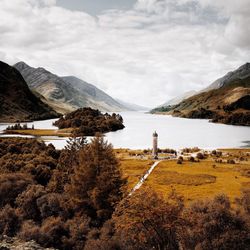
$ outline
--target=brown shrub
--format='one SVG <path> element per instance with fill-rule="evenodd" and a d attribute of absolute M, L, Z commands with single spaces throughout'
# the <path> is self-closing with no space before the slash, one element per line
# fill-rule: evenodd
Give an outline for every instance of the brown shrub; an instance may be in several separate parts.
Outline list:
<path fill-rule="evenodd" d="M 250 234 L 249 227 L 243 217 L 237 213 L 231 208 L 229 199 L 225 196 L 221 195 L 214 198 L 213 200 L 204 202 L 196 202 L 191 207 L 186 209 L 184 212 L 183 218 L 188 222 L 184 224 L 185 229 L 182 234 L 182 242 L 186 249 L 248 249 L 250 245 L 249 238 Z"/>
<path fill-rule="evenodd" d="M 9 205 L 14 206 L 16 197 L 24 191 L 27 187 L 33 183 L 33 182 L 32 178 L 28 175 L 17 173 L 13 173 L 11 174 L 1 174 L 0 177 L 0 208 L 6 205 L 7 204 L 11 204 Z"/>
<path fill-rule="evenodd" d="M 18 231 L 20 229 L 21 219 L 20 215 L 17 211 L 17 210 L 13 208 L 9 205 L 6 205 L 5 207 L 0 210 L 0 235 L 14 236 Z"/>
<path fill-rule="evenodd" d="M 121 202 L 117 208 L 113 216 L 117 235 L 121 243 L 121 249 L 178 249 L 178 233 L 177 233 L 180 215 L 183 208 L 183 199 L 175 195 L 175 192 L 171 193 L 167 200 L 158 195 L 149 188 L 136 191 L 133 195 L 128 197 Z"/>
<path fill-rule="evenodd" d="M 17 197 L 16 202 L 17 205 L 20 210 L 21 213 L 24 218 L 24 219 L 29 220 L 31 219 L 35 221 L 41 221 L 41 215 L 37 202 L 38 199 L 44 195 L 46 195 L 46 192 L 44 187 L 40 185 L 30 185 L 26 190 Z"/>
<path fill-rule="evenodd" d="M 200 160 L 205 158 L 205 157 L 203 153 L 199 152 L 200 153 L 197 153 L 196 157 L 198 157 L 196 158 Z"/>

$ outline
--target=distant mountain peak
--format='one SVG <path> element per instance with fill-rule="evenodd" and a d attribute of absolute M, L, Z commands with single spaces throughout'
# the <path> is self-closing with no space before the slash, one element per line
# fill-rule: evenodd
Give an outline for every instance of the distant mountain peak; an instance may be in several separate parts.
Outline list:
<path fill-rule="evenodd" d="M 216 89 L 227 86 L 227 85 L 232 83 L 233 81 L 238 80 L 246 79 L 246 78 L 250 77 L 250 63 L 248 62 L 244 64 L 240 66 L 240 67 L 233 71 L 231 71 L 226 74 L 222 77 L 213 82 L 213 83 L 206 88 L 201 91 L 202 92 L 206 92 L 213 89 Z"/>
<path fill-rule="evenodd" d="M 248 62 L 244 64 L 237 69 L 239 70 L 250 70 L 250 63 Z"/>

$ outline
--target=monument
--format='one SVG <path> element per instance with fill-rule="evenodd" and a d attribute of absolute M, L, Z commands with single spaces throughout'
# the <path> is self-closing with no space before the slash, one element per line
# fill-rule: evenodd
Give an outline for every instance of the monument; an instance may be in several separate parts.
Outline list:
<path fill-rule="evenodd" d="M 156 130 L 153 134 L 153 148 L 152 153 L 153 159 L 158 159 L 158 133 L 157 135 Z"/>

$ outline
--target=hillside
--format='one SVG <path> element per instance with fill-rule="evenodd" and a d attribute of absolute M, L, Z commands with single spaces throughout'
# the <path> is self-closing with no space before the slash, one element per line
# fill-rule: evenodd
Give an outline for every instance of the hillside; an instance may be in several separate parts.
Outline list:
<path fill-rule="evenodd" d="M 196 94 L 197 94 L 197 92 L 193 90 L 194 91 L 190 91 L 183 93 L 183 94 L 169 100 L 163 104 L 158 107 L 161 107 L 172 106 L 177 104 L 186 99 Z"/>
<path fill-rule="evenodd" d="M 14 68 L 5 63 L 0 61 L 0 121 L 3 122 L 29 121 L 34 120 L 39 120 L 46 119 L 55 118 L 59 116 L 55 111 L 46 104 L 41 101 L 38 97 L 31 92 L 27 84 L 20 73 Z"/>
<path fill-rule="evenodd" d="M 182 101 L 178 104 L 170 107 L 164 111 L 175 116 L 189 118 L 210 119 L 214 122 L 236 125 L 245 125 L 250 126 L 250 111 L 249 107 L 250 97 L 250 65 L 248 62 L 236 70 L 217 80 L 206 89 L 209 91 L 204 91 L 196 95 L 190 97 Z M 158 112 L 161 110 L 156 109 Z"/>
<path fill-rule="evenodd" d="M 116 99 L 116 101 L 120 103 L 124 106 L 131 111 L 147 111 L 151 109 L 148 107 L 143 106 L 132 103 L 126 102 L 119 99 Z"/>
<path fill-rule="evenodd" d="M 100 108 L 99 109 L 103 111 L 116 111 L 127 110 L 127 107 L 118 102 L 110 96 L 103 91 L 99 89 L 93 85 L 86 82 L 76 77 L 72 76 L 67 76 L 65 77 L 61 77 L 64 81 L 76 89 L 81 93 L 86 95 L 86 96 L 89 101 L 89 106 L 94 108 L 95 105 L 97 109 L 99 106 Z"/>
<path fill-rule="evenodd" d="M 126 108 L 117 102 L 112 98 L 105 93 L 94 86 L 83 81 L 75 77 L 60 77 L 52 73 L 41 67 L 37 68 L 30 67 L 30 66 L 23 62 L 19 62 L 13 66 L 21 73 L 23 77 L 26 81 L 31 89 L 34 90 L 44 97 L 47 103 L 59 112 L 63 113 L 67 113 L 75 110 L 82 107 L 89 107 L 101 110 L 102 111 L 117 111 L 126 110 Z"/>
<path fill-rule="evenodd" d="M 228 85 L 233 82 L 241 79 L 245 79 L 248 77 L 250 77 L 250 63 L 246 63 L 234 71 L 230 72 L 229 72 L 224 76 L 220 78 L 215 81 L 210 85 L 206 88 L 202 90 L 202 92 L 206 92 L 213 89 L 217 89 Z"/>

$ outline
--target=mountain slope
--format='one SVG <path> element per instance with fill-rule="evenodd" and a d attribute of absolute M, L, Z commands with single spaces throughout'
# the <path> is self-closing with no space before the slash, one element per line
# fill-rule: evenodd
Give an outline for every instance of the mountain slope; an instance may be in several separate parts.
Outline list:
<path fill-rule="evenodd" d="M 126 110 L 127 108 L 107 94 L 93 85 L 86 82 L 76 77 L 72 76 L 68 76 L 60 78 L 64 80 L 64 81 L 79 91 L 80 93 L 84 93 L 87 97 L 90 103 L 90 107 L 94 105 L 98 106 L 96 107 L 102 107 L 98 109 L 100 109 L 106 111 L 117 111 Z"/>
<path fill-rule="evenodd" d="M 60 77 L 50 72 L 43 68 L 33 68 L 23 62 L 19 62 L 13 66 L 18 70 L 19 70 L 31 89 L 34 90 L 43 96 L 48 104 L 54 108 L 54 109 L 63 113 L 67 113 L 77 109 L 81 107 L 89 107 L 103 111 L 120 111 L 126 108 L 118 103 L 109 96 L 102 91 L 98 89 L 94 86 L 74 77 Z"/>
<path fill-rule="evenodd" d="M 219 79 L 209 86 L 207 91 L 199 93 L 184 100 L 178 104 L 173 106 L 168 110 L 168 114 L 181 117 L 190 118 L 210 119 L 214 122 L 219 122 L 228 124 L 239 125 L 246 125 L 250 126 L 250 111 L 248 102 L 250 101 L 250 64 L 248 63 L 242 66 L 236 70 Z"/>
<path fill-rule="evenodd" d="M 193 90 L 191 91 L 185 92 L 185 93 L 174 98 L 159 106 L 160 107 L 172 106 L 177 104 L 186 99 L 196 94 L 197 92 Z"/>
<path fill-rule="evenodd" d="M 14 68 L 5 63 L 0 61 L 0 122 L 7 122 L 26 121 L 46 119 L 55 118 L 59 116 L 54 110 L 44 103 L 36 96 L 31 92 L 27 84 L 20 73 Z"/>
<path fill-rule="evenodd" d="M 229 72 L 224 76 L 223 77 L 218 79 L 206 88 L 201 91 L 204 92 L 214 89 L 217 89 L 227 85 L 237 80 L 244 79 L 245 79 L 248 77 L 250 77 L 250 63 L 247 63 L 241 66 L 237 69 L 235 71 Z"/>

